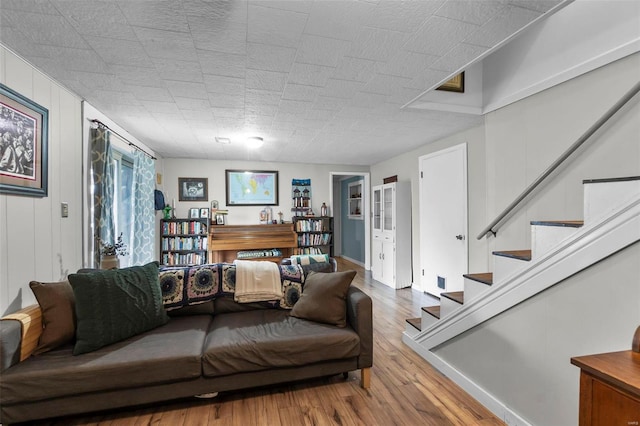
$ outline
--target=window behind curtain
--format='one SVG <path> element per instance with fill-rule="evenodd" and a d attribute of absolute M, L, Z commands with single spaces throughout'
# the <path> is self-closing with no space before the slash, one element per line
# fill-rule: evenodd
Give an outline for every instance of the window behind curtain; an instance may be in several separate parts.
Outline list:
<path fill-rule="evenodd" d="M 124 152 L 115 147 L 113 150 L 115 177 L 114 182 L 114 206 L 115 232 L 116 238 L 122 233 L 123 240 L 127 247 L 128 255 L 120 257 L 120 267 L 131 266 L 131 250 L 133 238 L 134 197 L 133 168 L 133 159 L 130 153 Z"/>

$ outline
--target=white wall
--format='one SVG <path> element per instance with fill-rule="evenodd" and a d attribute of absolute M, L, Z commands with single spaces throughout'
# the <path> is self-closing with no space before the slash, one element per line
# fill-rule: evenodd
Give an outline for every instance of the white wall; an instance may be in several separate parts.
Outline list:
<path fill-rule="evenodd" d="M 640 275 L 640 242 L 571 277 L 555 286 L 435 349 L 436 354 L 532 425 L 578 425 L 579 369 L 570 364 L 570 357 L 631 349 L 633 333 L 640 322 L 640 287 L 637 282 Z"/>
<path fill-rule="evenodd" d="M 0 45 L 0 82 L 49 110 L 48 196 L 44 198 L 25 197 L 12 195 L 0 195 L 0 314 L 4 315 L 36 302 L 28 285 L 31 280 L 54 281 L 64 279 L 69 272 L 73 272 L 81 266 L 82 252 L 82 161 L 81 102 L 77 97 L 37 70 L 7 49 Z M 61 201 L 69 204 L 69 217 L 61 218 Z"/>
<path fill-rule="evenodd" d="M 484 128 L 480 126 L 457 134 L 377 164 L 371 167 L 371 186 L 382 184 L 385 177 L 397 175 L 399 181 L 407 181 L 411 183 L 411 202 L 412 220 L 412 257 L 414 284 L 419 285 L 420 269 L 420 228 L 419 205 L 419 157 L 428 154 L 467 142 L 469 227 L 470 233 L 480 229 L 487 223 L 485 201 L 486 197 L 485 180 L 485 143 Z M 471 272 L 486 272 L 488 267 L 486 254 L 487 248 L 486 241 L 478 241 L 473 238 L 467 238 L 469 245 L 469 268 Z"/>
<path fill-rule="evenodd" d="M 556 13 L 528 29 L 517 38 L 488 57 L 484 61 L 483 85 L 484 93 L 485 113 L 489 112 L 571 79 L 640 50 L 640 2 L 631 0 L 576 0 Z"/>
<path fill-rule="evenodd" d="M 232 225 L 243 224 L 259 224 L 259 211 L 265 206 L 226 206 L 225 181 L 225 170 L 230 169 L 253 170 L 271 170 L 279 172 L 279 206 L 271 206 L 274 218 L 278 219 L 277 213 L 282 211 L 284 221 L 290 221 L 292 216 L 291 207 L 291 185 L 292 179 L 311 179 L 311 188 L 312 210 L 316 215 L 320 215 L 320 208 L 323 202 L 328 205 L 330 214 L 334 215 L 336 211 L 330 197 L 330 187 L 333 182 L 329 172 L 369 172 L 369 167 L 363 166 L 321 165 L 316 164 L 261 162 L 233 161 L 201 160 L 169 158 L 157 163 L 157 170 L 163 174 L 162 190 L 166 201 L 169 205 L 175 198 L 176 208 L 176 216 L 186 218 L 188 214 L 188 209 L 194 207 L 210 207 L 212 200 L 218 200 L 221 208 L 227 208 L 229 212 L 227 223 Z M 178 177 L 208 177 L 208 202 L 180 202 L 178 195 Z"/>

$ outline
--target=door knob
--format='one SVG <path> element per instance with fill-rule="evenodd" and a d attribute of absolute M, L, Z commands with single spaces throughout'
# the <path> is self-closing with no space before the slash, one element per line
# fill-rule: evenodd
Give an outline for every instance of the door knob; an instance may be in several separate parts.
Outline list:
<path fill-rule="evenodd" d="M 461 241 L 465 239 L 465 237 L 461 234 L 458 235 L 457 234 L 455 238 L 458 240 L 462 240 Z"/>

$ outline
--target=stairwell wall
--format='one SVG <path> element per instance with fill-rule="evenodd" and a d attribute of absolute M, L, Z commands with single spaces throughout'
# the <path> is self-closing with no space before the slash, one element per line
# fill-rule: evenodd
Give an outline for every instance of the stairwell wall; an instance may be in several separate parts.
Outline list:
<path fill-rule="evenodd" d="M 578 425 L 579 369 L 569 363 L 571 357 L 612 351 L 629 350 L 635 329 L 640 322 L 640 287 L 637 282 L 640 275 L 640 243 L 636 243 L 494 318 L 434 349 L 434 353 L 530 424 L 535 425 Z"/>
<path fill-rule="evenodd" d="M 516 196 L 530 184 L 636 83 L 640 69 L 640 52 L 617 61 L 486 115 L 485 120 L 487 159 L 487 206 L 489 219 L 496 217 Z M 574 220 L 583 218 L 583 180 L 591 178 L 624 177 L 640 175 L 640 104 L 637 97 L 599 132 L 563 170 L 553 178 L 499 230 L 496 238 L 489 238 L 490 250 L 505 250 L 528 249 L 531 244 L 530 220 Z"/>

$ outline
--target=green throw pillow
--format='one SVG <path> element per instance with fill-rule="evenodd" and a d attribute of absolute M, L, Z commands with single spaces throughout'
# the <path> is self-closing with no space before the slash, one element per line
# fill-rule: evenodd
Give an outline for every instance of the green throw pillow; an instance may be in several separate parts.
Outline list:
<path fill-rule="evenodd" d="M 164 308 L 158 276 L 158 264 L 153 262 L 146 265 L 82 274 L 70 274 L 69 278 L 75 297 L 77 326 L 76 331 L 76 343 L 72 354 L 76 355 L 93 351 L 107 345 L 120 341 L 164 324 L 169 320 Z"/>

